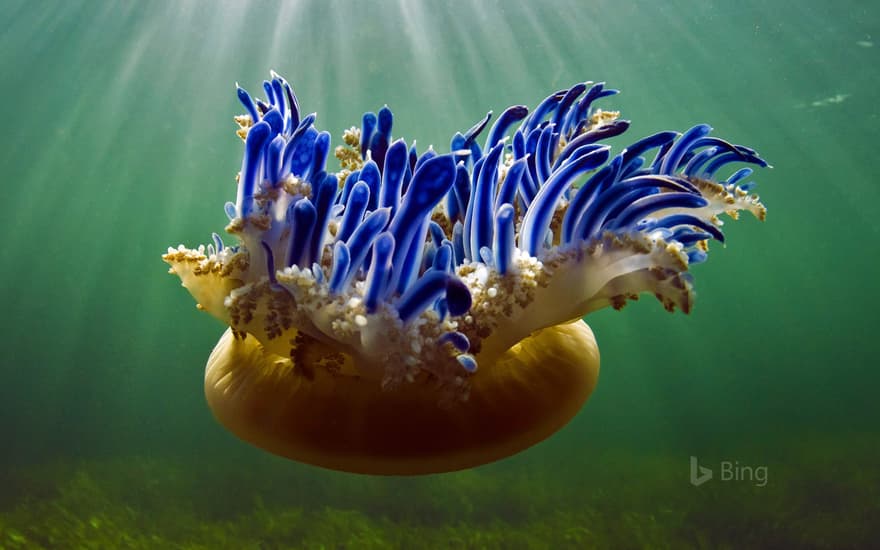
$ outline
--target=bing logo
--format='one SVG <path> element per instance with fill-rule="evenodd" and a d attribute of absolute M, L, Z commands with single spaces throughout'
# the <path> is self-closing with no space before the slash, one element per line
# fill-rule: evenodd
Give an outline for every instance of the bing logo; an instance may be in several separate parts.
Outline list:
<path fill-rule="evenodd" d="M 750 481 L 759 487 L 765 487 L 768 481 L 768 466 L 762 466 L 754 467 L 752 466 L 740 465 L 738 461 L 722 461 L 718 470 L 720 474 L 719 479 L 722 481 Z M 707 467 L 701 466 L 696 456 L 690 456 L 690 483 L 696 487 L 700 486 L 713 479 L 713 470 Z"/>
<path fill-rule="evenodd" d="M 690 456 L 690 481 L 692 485 L 699 486 L 712 479 L 713 473 L 711 469 L 699 465 L 698 460 L 696 456 Z"/>

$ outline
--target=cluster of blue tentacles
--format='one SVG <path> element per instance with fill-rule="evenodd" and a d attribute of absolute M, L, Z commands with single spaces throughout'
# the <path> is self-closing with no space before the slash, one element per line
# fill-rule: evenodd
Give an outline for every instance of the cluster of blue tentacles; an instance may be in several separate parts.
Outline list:
<path fill-rule="evenodd" d="M 767 166 L 754 150 L 707 135 L 712 128 L 700 124 L 683 133 L 661 132 L 639 140 L 612 157 L 609 147 L 598 142 L 624 133 L 630 123 L 621 119 L 602 125 L 590 125 L 593 101 L 618 92 L 585 82 L 550 95 L 530 113 L 525 106 L 511 106 L 495 119 L 481 145 L 477 141 L 490 122 L 492 112 L 466 132 L 453 136 L 450 153 L 422 152 L 391 136 L 393 116 L 388 108 L 364 115 L 360 135 L 361 168 L 348 176 L 340 189 L 336 175 L 325 172 L 331 134 L 314 129 L 315 114 L 301 117 L 298 102 L 288 82 L 275 74 L 264 86 L 266 100 L 255 99 L 239 87 L 238 96 L 253 121 L 246 138 L 237 202 L 226 204 L 230 219 L 266 213 L 282 220 L 267 231 L 262 244 L 267 253 L 269 276 L 274 281 L 278 249 L 271 239 L 289 234 L 283 265 L 312 269 L 319 280 L 325 277 L 319 265 L 324 245 L 332 245 L 332 264 L 327 281 L 331 294 L 343 294 L 359 274 L 365 274 L 365 303 L 369 313 L 381 302 L 392 302 L 405 322 L 433 306 L 443 315 L 465 314 L 471 303 L 469 291 L 455 275 L 455 268 L 467 262 L 481 261 L 503 275 L 511 269 L 515 247 L 537 258 L 551 246 L 568 246 L 599 238 L 606 232 L 659 231 L 665 239 L 684 244 L 690 263 L 704 260 L 706 254 L 694 244 L 708 238 L 724 239 L 719 229 L 705 218 L 680 213 L 655 218 L 652 214 L 667 209 L 697 209 L 709 204 L 694 184 L 694 178 L 718 182 L 731 191 L 748 190 L 751 184 L 740 184 L 752 171 L 743 167 L 721 182 L 715 179 L 719 170 L 733 162 Z M 271 198 L 290 174 L 311 183 L 311 195 L 294 198 L 280 217 Z M 444 200 L 451 236 L 431 217 L 436 206 Z M 551 223 L 560 201 L 567 201 L 559 235 L 552 236 Z M 329 220 L 338 220 L 336 234 L 327 241 Z M 644 155 L 657 150 L 651 163 Z M 516 232 L 517 210 L 522 217 Z M 588 175 L 578 187 L 572 185 Z M 500 178 L 506 160 L 506 175 Z"/>

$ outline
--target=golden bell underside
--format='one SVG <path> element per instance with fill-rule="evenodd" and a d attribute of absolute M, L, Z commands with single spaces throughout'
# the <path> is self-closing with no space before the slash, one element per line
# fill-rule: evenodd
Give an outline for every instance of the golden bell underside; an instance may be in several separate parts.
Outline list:
<path fill-rule="evenodd" d="M 268 451 L 298 461 L 335 470 L 378 475 L 412 475 L 447 472 L 476 466 L 510 456 L 548 437 L 567 423 L 580 409 L 596 385 L 599 368 L 599 354 L 594 335 L 586 323 L 579 321 L 539 330 L 504 353 L 500 359 L 490 364 L 480 363 L 478 372 L 470 378 L 471 388 L 468 400 L 440 406 L 438 390 L 428 383 L 404 383 L 395 389 L 383 390 L 378 380 L 335 374 L 316 368 L 308 378 L 295 371 L 284 358 L 267 353 L 253 335 L 237 338 L 227 329 L 210 356 L 206 369 L 205 386 L 207 400 L 217 420 L 238 437 Z"/>

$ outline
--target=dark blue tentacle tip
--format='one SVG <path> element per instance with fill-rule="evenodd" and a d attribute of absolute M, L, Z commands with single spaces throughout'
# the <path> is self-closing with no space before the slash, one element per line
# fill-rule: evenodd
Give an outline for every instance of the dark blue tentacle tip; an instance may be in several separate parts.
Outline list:
<path fill-rule="evenodd" d="M 393 113 L 386 103 L 378 112 L 378 131 L 381 133 L 386 134 L 391 133 L 393 121 Z"/>
<path fill-rule="evenodd" d="M 446 288 L 446 295 L 450 316 L 459 316 L 468 312 L 472 304 L 472 298 L 468 287 L 459 278 L 450 278 L 447 283 Z"/>
<path fill-rule="evenodd" d="M 470 355 L 461 355 L 457 357 L 458 361 L 464 369 L 470 373 L 476 373 L 478 366 L 475 358 Z"/>
<path fill-rule="evenodd" d="M 455 331 L 443 334 L 438 341 L 442 344 L 445 343 L 450 343 L 456 349 L 461 352 L 467 352 L 470 347 L 469 339 L 463 333 Z"/>

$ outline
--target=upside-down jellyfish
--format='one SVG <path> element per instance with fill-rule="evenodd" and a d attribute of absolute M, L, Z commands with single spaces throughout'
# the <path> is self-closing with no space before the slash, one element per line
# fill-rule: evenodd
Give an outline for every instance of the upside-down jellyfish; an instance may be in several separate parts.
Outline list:
<path fill-rule="evenodd" d="M 708 240 L 724 241 L 719 215 L 747 210 L 762 220 L 766 209 L 751 192 L 750 165 L 767 166 L 754 150 L 710 135 L 711 127 L 700 124 L 681 134 L 669 130 L 650 135 L 615 153 L 601 141 L 623 134 L 631 124 L 616 113 L 596 108 L 593 103 L 618 91 L 587 82 L 553 93 L 530 111 L 522 104 L 505 109 L 490 126 L 491 112 L 467 131 L 453 135 L 449 152 L 421 151 L 392 135 L 392 113 L 387 107 L 364 114 L 361 126 L 347 130 L 335 152 L 342 170 L 327 172 L 331 134 L 315 129 L 316 114 L 303 115 L 289 83 L 275 73 L 264 84 L 265 100 L 237 89 L 246 113 L 235 118 L 245 145 L 235 202 L 226 203 L 227 228 L 238 243 L 230 247 L 215 233 L 209 246 L 170 248 L 164 259 L 203 309 L 229 326 L 206 362 L 206 398 L 216 418 L 237 436 L 277 455 L 332 469 L 373 474 L 417 474 L 457 470 L 507 457 L 544 439 L 567 423 L 580 409 L 597 384 L 599 348 L 583 317 L 607 305 L 619 309 L 645 291 L 654 294 L 667 310 L 690 311 L 694 296 L 689 266 L 707 260 Z"/>

